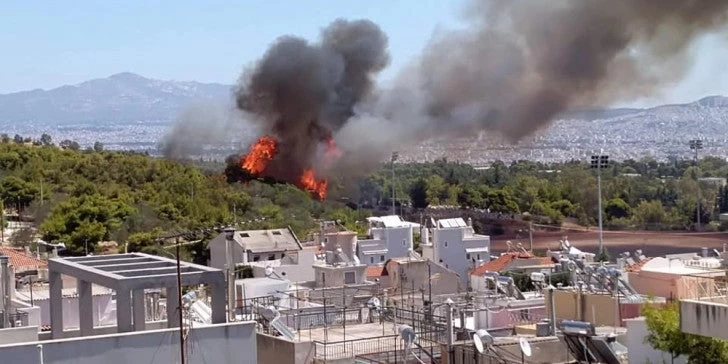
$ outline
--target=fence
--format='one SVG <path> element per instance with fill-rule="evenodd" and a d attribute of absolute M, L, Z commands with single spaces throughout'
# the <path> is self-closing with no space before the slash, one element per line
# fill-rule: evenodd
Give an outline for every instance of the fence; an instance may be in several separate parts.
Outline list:
<path fill-rule="evenodd" d="M 4 327 L 4 318 L 7 312 L 0 312 L 0 328 L 7 328 L 19 327 L 28 326 L 28 313 L 24 312 L 16 311 L 18 312 L 8 314 L 8 319 L 9 325 L 8 327 Z"/>
<path fill-rule="evenodd" d="M 405 348 L 403 343 L 399 335 L 390 335 L 371 338 L 356 339 L 332 342 L 328 342 L 314 341 L 314 357 L 325 361 L 357 357 L 371 357 L 377 354 L 376 356 L 396 357 L 400 355 Z M 434 342 L 419 337 L 417 340 L 417 345 L 413 345 L 412 349 L 422 352 L 422 348 L 427 348 L 431 354 L 440 345 Z M 369 361 L 377 361 L 371 359 Z"/>

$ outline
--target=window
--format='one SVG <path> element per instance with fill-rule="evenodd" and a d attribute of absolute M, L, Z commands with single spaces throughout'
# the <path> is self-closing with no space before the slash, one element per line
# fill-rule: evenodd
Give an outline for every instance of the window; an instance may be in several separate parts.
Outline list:
<path fill-rule="evenodd" d="M 258 255 L 254 255 L 253 257 L 253 261 L 256 262 L 260 260 L 260 256 Z"/>
<path fill-rule="evenodd" d="M 326 279 L 325 273 L 322 272 L 321 275 L 321 279 L 324 284 L 325 284 L 325 277 Z"/>
<path fill-rule="evenodd" d="M 351 271 L 353 272 L 345 272 L 344 275 L 344 284 L 354 284 L 356 283 L 356 279 L 355 272 Z"/>
<path fill-rule="evenodd" d="M 370 257 L 370 264 L 373 264 L 374 262 L 374 257 L 372 257 L 374 256 Z"/>
<path fill-rule="evenodd" d="M 446 247 L 448 246 L 448 242 L 446 240 L 444 243 L 445 248 Z"/>
<path fill-rule="evenodd" d="M 380 262 L 384 262 L 385 261 L 385 257 L 386 256 L 382 255 L 380 257 Z"/>
<path fill-rule="evenodd" d="M 402 241 L 402 246 L 406 246 L 406 241 L 404 238 Z"/>
<path fill-rule="evenodd" d="M 477 260 L 480 260 L 480 255 L 478 252 L 477 256 Z"/>
<path fill-rule="evenodd" d="M 466 253 L 466 259 L 469 260 L 470 260 L 470 254 L 468 253 Z"/>
<path fill-rule="evenodd" d="M 279 231 L 273 231 L 272 234 L 275 235 L 281 235 L 281 232 Z"/>
<path fill-rule="evenodd" d="M 281 259 L 285 257 L 285 253 L 281 253 Z"/>
<path fill-rule="evenodd" d="M 240 236 L 244 238 L 248 238 L 251 236 L 247 233 L 240 233 Z"/>
<path fill-rule="evenodd" d="M 269 254 L 267 259 L 270 260 L 274 260 L 276 259 L 275 254 Z"/>

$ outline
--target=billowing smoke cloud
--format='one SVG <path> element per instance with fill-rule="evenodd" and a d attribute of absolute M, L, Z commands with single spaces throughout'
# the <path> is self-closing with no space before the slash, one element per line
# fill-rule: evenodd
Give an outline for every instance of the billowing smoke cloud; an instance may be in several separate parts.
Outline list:
<path fill-rule="evenodd" d="M 380 92 L 375 103 L 367 106 L 335 136 L 343 146 L 354 146 L 356 165 L 368 160 L 382 160 L 382 153 L 418 139 L 475 135 L 480 132 L 493 133 L 515 140 L 541 129 L 562 112 L 586 107 L 607 106 L 616 102 L 656 94 L 682 77 L 690 63 L 689 45 L 700 34 L 725 28 L 728 20 L 728 1 L 724 0 L 565 0 L 543 1 L 519 0 L 484 0 L 471 3 L 467 10 L 466 29 L 435 34 L 419 59 L 396 80 L 391 88 Z"/>
<path fill-rule="evenodd" d="M 165 157 L 171 159 L 184 159 L 202 157 L 215 154 L 220 151 L 229 152 L 232 144 L 237 144 L 238 148 L 245 147 L 252 139 L 257 130 L 252 130 L 249 123 L 244 122 L 243 115 L 234 108 L 227 104 L 210 101 L 201 101 L 187 107 L 180 115 L 173 126 L 160 143 L 160 149 Z"/>
<path fill-rule="evenodd" d="M 252 114 L 265 133 L 274 135 L 279 144 L 278 153 L 265 171 L 264 175 L 294 182 L 300 176 L 302 171 L 315 165 L 322 147 L 354 114 L 354 107 L 370 93 L 376 74 L 388 64 L 387 38 L 377 25 L 367 20 L 351 21 L 337 20 L 322 31 L 320 42 L 312 44 L 303 39 L 289 36 L 278 39 L 253 69 L 243 74 L 236 96 L 239 109 Z"/>
<path fill-rule="evenodd" d="M 690 63 L 690 45 L 702 33 L 726 29 L 728 17 L 728 1 L 724 0 L 481 0 L 468 3 L 464 29 L 436 33 L 422 53 L 387 88 L 375 89 L 373 83 L 377 73 L 388 64 L 387 37 L 373 22 L 337 20 L 322 31 L 320 40 L 315 43 L 289 36 L 278 39 L 261 59 L 241 77 L 235 96 L 238 108 L 251 116 L 263 133 L 274 135 L 279 142 L 279 152 L 264 174 L 293 182 L 305 168 L 317 165 L 327 138 L 333 137 L 344 153 L 336 167 L 337 171 L 363 171 L 379 162 L 392 151 L 432 137 L 459 137 L 491 132 L 515 141 L 546 126 L 560 114 L 575 109 L 608 106 L 616 102 L 655 95 L 682 77 Z"/>

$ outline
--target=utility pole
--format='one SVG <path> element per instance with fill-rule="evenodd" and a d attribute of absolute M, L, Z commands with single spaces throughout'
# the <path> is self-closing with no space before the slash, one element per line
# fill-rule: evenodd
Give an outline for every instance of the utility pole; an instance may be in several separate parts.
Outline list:
<path fill-rule="evenodd" d="M 689 141 L 689 145 L 690 149 L 694 151 L 695 170 L 696 186 L 697 193 L 696 204 L 696 231 L 701 231 L 701 211 L 700 207 L 701 199 L 700 183 L 699 176 L 699 172 L 698 168 L 699 160 L 698 154 L 699 150 L 703 148 L 702 140 L 696 139 Z"/>
<path fill-rule="evenodd" d="M 398 152 L 393 152 L 391 158 L 392 180 L 392 215 L 396 215 L 396 210 L 395 203 L 396 199 L 395 192 L 395 162 L 398 158 Z"/>
<path fill-rule="evenodd" d="M 178 309 L 179 329 L 180 351 L 180 356 L 181 364 L 185 364 L 186 360 L 185 353 L 184 323 L 183 319 L 182 304 L 182 295 L 181 274 L 180 251 L 180 246 L 179 237 L 175 237 L 176 255 L 177 281 L 177 287 Z"/>
<path fill-rule="evenodd" d="M 601 170 L 608 167 L 609 155 L 591 155 L 591 168 L 596 169 L 597 173 L 598 201 L 598 220 L 599 228 L 598 232 L 599 240 L 599 247 L 598 251 L 600 255 L 604 252 L 603 239 L 602 204 L 601 181 Z"/>
<path fill-rule="evenodd" d="M 530 253 L 533 253 L 533 223 L 531 220 L 529 223 L 529 235 Z"/>
<path fill-rule="evenodd" d="M 224 230 L 226 242 L 225 241 L 226 255 L 227 297 L 228 297 L 227 303 L 228 307 L 228 318 L 230 322 L 235 321 L 235 266 L 233 260 L 232 243 L 233 245 L 235 229 L 231 227 L 226 227 Z"/>

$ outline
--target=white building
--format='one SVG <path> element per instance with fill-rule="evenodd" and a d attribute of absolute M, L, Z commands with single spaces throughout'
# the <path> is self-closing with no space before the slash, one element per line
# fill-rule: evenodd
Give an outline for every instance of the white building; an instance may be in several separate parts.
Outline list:
<path fill-rule="evenodd" d="M 470 219 L 467 225 L 462 218 L 454 218 L 437 220 L 432 228 L 423 228 L 421 233 L 423 257 L 433 260 L 458 273 L 462 284 L 467 287 L 469 270 L 481 264 L 490 260 L 490 237 L 486 235 L 475 234 Z"/>
<path fill-rule="evenodd" d="M 354 253 L 357 238 L 355 232 L 347 231 L 342 231 L 338 232 L 331 232 L 323 234 L 321 245 L 324 252 L 325 260 L 314 265 L 316 287 L 338 287 L 346 285 L 352 285 L 361 284 L 366 281 L 366 265 L 360 263 L 359 259 Z"/>
<path fill-rule="evenodd" d="M 248 262 L 271 261 L 284 258 L 290 254 L 299 252 L 303 249 L 301 244 L 296 236 L 290 228 L 282 229 L 260 230 L 235 231 L 232 247 L 232 260 L 233 264 L 247 264 Z M 219 269 L 225 269 L 226 259 L 226 242 L 225 233 L 221 233 L 210 241 L 208 245 L 210 252 L 210 266 Z"/>
<path fill-rule="evenodd" d="M 413 228 L 419 227 L 419 224 L 402 221 L 399 216 L 393 215 L 392 216 L 372 217 L 367 219 L 369 224 L 368 235 L 369 239 L 358 239 L 356 253 L 361 263 L 371 266 L 384 264 L 389 259 L 409 256 L 413 248 Z"/>

